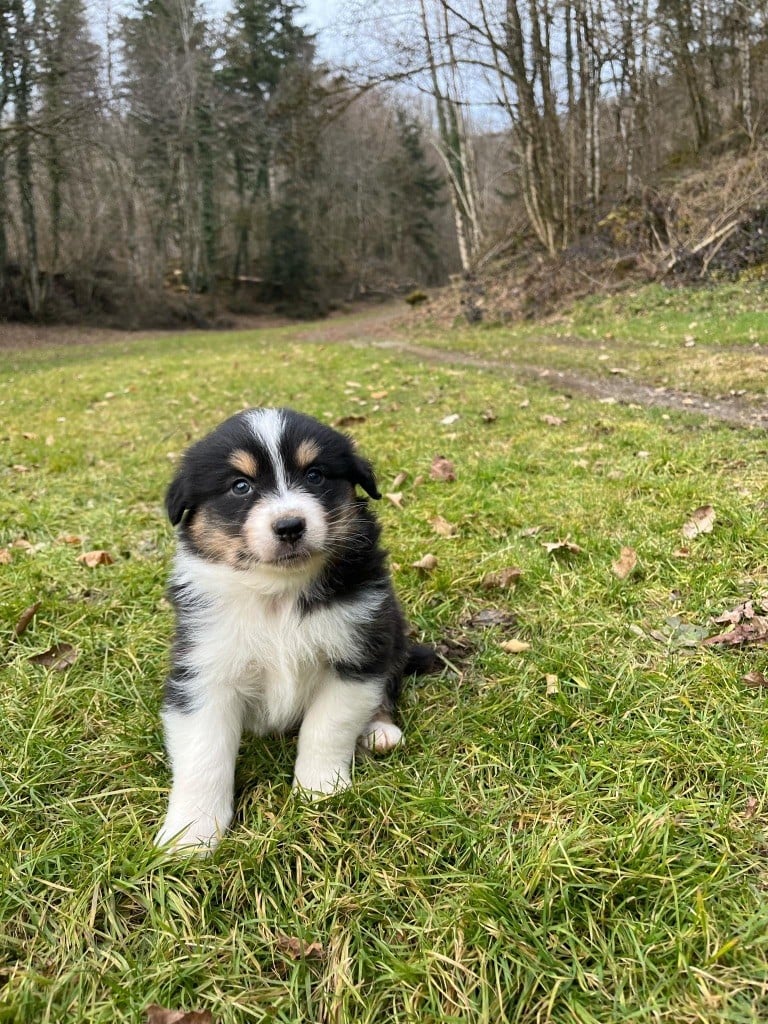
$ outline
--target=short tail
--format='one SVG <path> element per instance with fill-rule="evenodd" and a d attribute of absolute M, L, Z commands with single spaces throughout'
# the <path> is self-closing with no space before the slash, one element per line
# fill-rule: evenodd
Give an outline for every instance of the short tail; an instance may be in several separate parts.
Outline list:
<path fill-rule="evenodd" d="M 437 662 L 437 655 L 435 650 L 432 646 L 424 644 L 411 644 L 408 649 L 406 663 L 403 671 L 403 675 L 426 674 L 433 670 Z"/>

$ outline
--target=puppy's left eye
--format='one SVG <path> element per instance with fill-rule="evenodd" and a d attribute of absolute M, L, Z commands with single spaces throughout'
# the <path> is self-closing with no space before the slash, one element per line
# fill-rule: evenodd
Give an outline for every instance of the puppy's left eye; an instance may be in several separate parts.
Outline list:
<path fill-rule="evenodd" d="M 232 484 L 230 489 L 233 494 L 240 496 L 244 496 L 250 493 L 252 489 L 251 482 L 243 478 L 238 479 Z"/>
<path fill-rule="evenodd" d="M 322 471 L 319 467 L 313 466 L 306 471 L 305 478 L 306 482 L 312 485 L 320 484 L 324 480 L 324 475 Z"/>

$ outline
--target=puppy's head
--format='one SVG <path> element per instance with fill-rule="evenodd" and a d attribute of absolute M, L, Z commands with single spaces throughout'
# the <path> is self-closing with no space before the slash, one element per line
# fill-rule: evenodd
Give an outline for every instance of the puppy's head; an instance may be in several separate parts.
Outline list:
<path fill-rule="evenodd" d="M 239 569 L 261 568 L 271 574 L 309 576 L 353 534 L 357 504 L 355 485 L 361 486 L 371 497 L 380 498 L 371 465 L 356 452 L 349 438 L 307 416 L 285 409 L 253 409 L 235 415 L 186 451 L 165 500 L 171 523 L 180 526 L 186 543 L 201 557 Z"/>

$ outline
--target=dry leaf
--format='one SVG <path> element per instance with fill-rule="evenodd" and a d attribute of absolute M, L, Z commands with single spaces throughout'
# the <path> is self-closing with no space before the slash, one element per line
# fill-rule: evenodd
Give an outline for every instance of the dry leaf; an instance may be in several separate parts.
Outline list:
<path fill-rule="evenodd" d="M 152 1004 L 146 1008 L 147 1019 L 145 1024 L 213 1024 L 213 1017 L 210 1011 L 176 1011 L 166 1009 L 156 1004 Z"/>
<path fill-rule="evenodd" d="M 403 508 L 402 502 L 403 498 L 403 492 L 394 492 L 392 493 L 385 493 L 384 497 L 388 500 L 396 507 L 399 509 Z"/>
<path fill-rule="evenodd" d="M 455 469 L 454 463 L 441 455 L 435 455 L 432 461 L 430 472 L 430 477 L 434 480 L 448 482 L 452 482 L 456 480 Z"/>
<path fill-rule="evenodd" d="M 547 425 L 554 426 L 559 426 L 566 422 L 564 418 L 559 417 L 555 415 L 546 414 L 540 417 L 541 421 Z"/>
<path fill-rule="evenodd" d="M 93 568 L 102 565 L 108 565 L 113 564 L 114 558 L 105 550 L 93 550 L 82 554 L 78 556 L 77 561 L 84 564 L 89 567 Z"/>
<path fill-rule="evenodd" d="M 572 542 L 567 541 L 549 542 L 542 542 L 542 545 L 549 554 L 564 553 L 580 553 L 584 550 L 580 546 Z"/>
<path fill-rule="evenodd" d="M 281 934 L 277 936 L 277 948 L 293 960 L 306 959 L 323 959 L 325 955 L 324 949 L 320 942 L 305 943 L 297 937 Z"/>
<path fill-rule="evenodd" d="M 46 651 L 28 658 L 29 662 L 57 671 L 63 671 L 73 665 L 79 656 L 79 651 L 70 644 L 66 643 L 59 643 L 50 648 Z"/>
<path fill-rule="evenodd" d="M 386 390 L 382 390 L 378 391 L 370 392 L 370 398 L 374 400 L 380 400 L 388 396 L 389 392 Z"/>
<path fill-rule="evenodd" d="M 508 567 L 496 571 L 490 572 L 484 576 L 481 582 L 481 586 L 485 589 L 491 589 L 495 588 L 504 589 L 509 589 L 515 586 L 522 574 L 523 570 L 517 567 Z"/>
<path fill-rule="evenodd" d="M 750 688 L 759 688 L 768 687 L 768 678 L 763 672 L 754 671 L 746 674 L 742 677 L 742 681 Z"/>
<path fill-rule="evenodd" d="M 438 560 L 434 555 L 427 553 L 421 559 L 411 564 L 413 568 L 415 568 L 426 571 L 432 571 L 438 566 Z"/>
<path fill-rule="evenodd" d="M 508 653 L 521 653 L 530 649 L 530 643 L 514 639 L 501 643 L 501 649 Z"/>
<path fill-rule="evenodd" d="M 713 619 L 713 622 L 717 624 L 738 624 L 744 621 L 751 621 L 755 616 L 755 610 L 752 601 L 749 600 L 743 603 Z"/>
<path fill-rule="evenodd" d="M 519 535 L 522 539 L 522 537 L 528 537 L 535 536 L 545 528 L 541 525 L 537 525 L 531 527 L 525 528 L 521 530 Z"/>
<path fill-rule="evenodd" d="M 15 636 L 19 637 L 25 632 L 41 605 L 41 601 L 36 601 L 24 610 L 16 623 L 13 631 Z"/>
<path fill-rule="evenodd" d="M 62 543 L 70 545 L 77 545 L 82 544 L 83 538 L 77 535 L 71 534 L 60 534 L 56 539 L 56 541 Z"/>
<path fill-rule="evenodd" d="M 441 536 L 448 538 L 456 536 L 458 532 L 458 528 L 439 515 L 435 515 L 428 520 L 434 531 Z"/>
<path fill-rule="evenodd" d="M 686 521 L 682 528 L 682 534 L 687 539 L 692 539 L 701 534 L 712 532 L 716 514 L 714 508 L 710 505 L 704 505 L 694 510 L 689 520 Z"/>
<path fill-rule="evenodd" d="M 0 565 L 6 565 L 11 563 L 12 559 L 11 552 L 6 548 L 2 548 L 0 551 Z"/>
<path fill-rule="evenodd" d="M 497 419 L 497 415 L 490 409 L 486 409 L 481 415 L 482 420 L 486 423 L 494 423 Z"/>
<path fill-rule="evenodd" d="M 546 693 L 548 697 L 559 693 L 559 683 L 557 675 L 553 674 L 547 674 L 545 678 L 546 684 Z"/>
<path fill-rule="evenodd" d="M 409 475 L 407 471 L 402 471 L 397 474 L 392 483 L 393 491 L 397 491 L 407 479 Z"/>
<path fill-rule="evenodd" d="M 366 422 L 367 417 L 363 415 L 349 414 L 350 415 L 345 415 L 338 418 L 333 422 L 333 426 L 338 427 L 343 427 Z"/>
<path fill-rule="evenodd" d="M 500 609 L 490 608 L 488 609 L 483 609 L 473 614 L 466 620 L 468 625 L 479 628 L 483 628 L 501 625 L 511 625 L 515 623 L 516 619 L 513 613 Z"/>
<path fill-rule="evenodd" d="M 451 425 L 459 420 L 460 418 L 459 414 L 451 414 L 446 416 L 440 421 L 441 425 Z"/>
<path fill-rule="evenodd" d="M 759 801 L 754 795 L 750 795 L 746 800 L 743 818 L 749 819 L 753 817 L 759 808 Z"/>
<path fill-rule="evenodd" d="M 756 616 L 752 619 L 736 625 L 731 630 L 703 639 L 702 644 L 709 646 L 715 645 L 727 647 L 752 644 L 761 644 L 768 641 L 768 618 Z"/>
<path fill-rule="evenodd" d="M 612 563 L 612 569 L 615 575 L 622 580 L 627 578 L 633 571 L 637 565 L 637 553 L 630 547 L 622 547 L 619 558 Z"/>

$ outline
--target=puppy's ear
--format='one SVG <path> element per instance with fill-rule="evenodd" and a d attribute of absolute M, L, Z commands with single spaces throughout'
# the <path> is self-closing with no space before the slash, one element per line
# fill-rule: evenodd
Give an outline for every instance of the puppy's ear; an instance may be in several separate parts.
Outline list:
<path fill-rule="evenodd" d="M 378 489 L 372 466 L 367 460 L 358 455 L 354 455 L 352 459 L 352 466 L 349 478 L 352 483 L 360 486 L 371 498 L 380 499 L 381 495 Z"/>
<path fill-rule="evenodd" d="M 165 500 L 166 508 L 169 518 L 173 526 L 178 525 L 183 517 L 184 513 L 190 506 L 188 500 L 187 490 L 182 472 L 179 472 L 174 479 L 168 489 Z"/>

